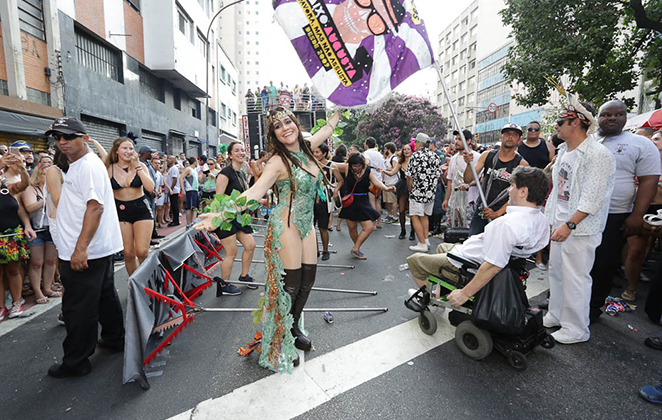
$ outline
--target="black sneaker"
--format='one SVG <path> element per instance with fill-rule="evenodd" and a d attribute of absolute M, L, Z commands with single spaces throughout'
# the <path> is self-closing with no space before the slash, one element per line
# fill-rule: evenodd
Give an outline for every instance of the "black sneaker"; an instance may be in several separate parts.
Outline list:
<path fill-rule="evenodd" d="M 223 295 L 229 295 L 233 296 L 242 294 L 242 291 L 233 285 L 226 282 L 218 276 L 213 278 L 217 285 L 217 291 L 216 296 L 219 297 Z"/>
<path fill-rule="evenodd" d="M 330 253 L 328 252 L 322 252 L 322 258 L 320 258 L 324 261 L 329 260 L 330 256 Z"/>
<path fill-rule="evenodd" d="M 244 282 L 255 282 L 255 281 L 251 276 L 247 274 L 246 276 L 240 276 L 238 280 Z M 258 289 L 258 286 L 256 285 L 245 285 L 250 289 Z"/>
<path fill-rule="evenodd" d="M 60 379 L 60 378 L 71 377 L 79 377 L 87 375 L 91 372 L 91 366 L 89 360 L 85 360 L 85 361 L 81 363 L 75 368 L 68 368 L 61 364 L 56 363 L 49 368 L 48 373 L 49 376 Z"/>

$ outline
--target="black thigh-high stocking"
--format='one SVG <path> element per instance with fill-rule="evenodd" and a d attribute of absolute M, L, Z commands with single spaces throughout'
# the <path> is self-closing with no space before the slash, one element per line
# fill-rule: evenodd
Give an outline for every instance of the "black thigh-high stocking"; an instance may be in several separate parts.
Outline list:
<path fill-rule="evenodd" d="M 293 309 L 297 301 L 297 297 L 299 293 L 301 287 L 302 277 L 302 267 L 297 269 L 285 269 L 285 275 L 283 278 L 283 287 L 285 292 L 289 294 L 291 298 L 291 313 L 293 313 Z M 299 365 L 299 358 L 297 354 L 297 358 L 292 361 L 295 367 Z M 295 318 L 293 325 L 297 325 L 298 319 Z M 296 340 L 295 343 L 296 346 Z"/>
<path fill-rule="evenodd" d="M 296 300 L 293 304 L 292 308 L 292 312 L 294 319 L 294 323 L 292 329 L 292 333 L 295 338 L 295 345 L 299 350 L 309 351 L 312 347 L 312 343 L 310 339 L 303 334 L 299 327 L 299 321 L 305 305 L 309 296 L 315 281 L 317 265 L 315 264 L 302 264 L 302 268 L 301 281 Z"/>

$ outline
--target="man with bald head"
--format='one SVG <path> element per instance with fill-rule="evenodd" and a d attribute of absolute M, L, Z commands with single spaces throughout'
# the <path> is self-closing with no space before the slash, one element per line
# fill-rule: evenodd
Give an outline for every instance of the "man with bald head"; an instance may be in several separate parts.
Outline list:
<path fill-rule="evenodd" d="M 598 141 L 608 148 L 616 160 L 615 185 L 610 201 L 609 214 L 600 245 L 596 250 L 595 259 L 591 274 L 593 280 L 590 307 L 590 322 L 595 322 L 602 313 L 601 309 L 610 293 L 613 285 L 613 278 L 620 264 L 622 249 L 628 237 L 642 233 L 644 215 L 656 193 L 658 180 L 661 172 L 661 164 L 659 151 L 649 139 L 623 130 L 627 120 L 627 107 L 622 101 L 614 100 L 603 104 L 598 113 Z M 638 189 L 636 183 L 637 179 L 639 183 Z"/>

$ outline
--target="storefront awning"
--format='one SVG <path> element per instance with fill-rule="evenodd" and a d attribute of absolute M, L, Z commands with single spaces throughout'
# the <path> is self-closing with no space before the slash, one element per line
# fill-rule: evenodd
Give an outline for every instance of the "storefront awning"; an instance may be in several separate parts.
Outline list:
<path fill-rule="evenodd" d="M 53 120 L 4 111 L 0 111 L 0 132 L 7 132 L 21 135 L 43 137 L 45 132 L 48 130 L 53 121 Z"/>

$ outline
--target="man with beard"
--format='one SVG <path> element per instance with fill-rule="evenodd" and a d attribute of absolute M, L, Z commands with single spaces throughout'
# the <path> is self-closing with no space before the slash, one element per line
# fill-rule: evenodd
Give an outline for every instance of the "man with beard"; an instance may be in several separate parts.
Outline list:
<path fill-rule="evenodd" d="M 454 153 L 454 149 L 458 152 L 450 158 L 446 175 L 447 188 L 446 189 L 447 193 L 442 204 L 442 208 L 447 212 L 448 227 L 452 228 L 459 227 L 466 227 L 468 224 L 468 215 L 473 214 L 473 206 L 478 197 L 478 191 L 475 181 L 470 183 L 465 183 L 463 175 L 467 166 L 462 154 L 464 150 L 459 131 L 453 131 L 456 140 L 455 145 L 451 144 L 448 148 Z M 469 152 L 472 157 L 475 166 L 480 156 L 477 152 L 473 150 L 473 134 L 468 130 L 463 130 L 463 134 L 469 148 Z M 467 209 L 471 207 L 471 212 Z"/>
<path fill-rule="evenodd" d="M 529 166 L 528 162 L 521 157 L 516 151 L 522 135 L 522 129 L 516 124 L 506 124 L 502 129 L 501 147 L 499 149 L 483 153 L 475 166 L 476 174 L 484 169 L 484 175 L 482 183 L 482 187 L 485 194 L 488 207 L 483 209 L 482 203 L 478 205 L 470 226 L 470 235 L 478 234 L 483 232 L 488 222 L 505 214 L 508 203 L 508 197 L 507 190 L 510 184 L 509 178 L 516 166 Z M 474 179 L 473 172 L 464 170 L 464 183 L 471 183 Z M 472 157 L 469 153 L 464 153 L 465 162 L 471 161 Z"/>
<path fill-rule="evenodd" d="M 598 141 L 608 148 L 616 160 L 615 185 L 609 205 L 609 213 L 600 246 L 596 250 L 595 259 L 591 273 L 593 281 L 590 308 L 591 322 L 595 322 L 602 313 L 601 309 L 612 288 L 614 275 L 621 262 L 621 253 L 627 237 L 640 234 L 643 227 L 643 218 L 657 191 L 657 184 L 661 171 L 660 153 L 655 146 L 648 138 L 623 131 L 627 118 L 627 107 L 622 101 L 614 100 L 606 103 L 600 108 L 598 116 Z M 637 189 L 636 180 L 640 183 Z"/>

